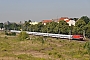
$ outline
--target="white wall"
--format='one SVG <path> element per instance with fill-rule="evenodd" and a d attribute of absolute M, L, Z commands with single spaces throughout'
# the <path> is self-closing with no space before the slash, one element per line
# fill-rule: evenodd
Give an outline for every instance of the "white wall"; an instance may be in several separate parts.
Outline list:
<path fill-rule="evenodd" d="M 30 22 L 31 25 L 35 25 L 39 23 L 37 22 Z"/>
<path fill-rule="evenodd" d="M 74 25 L 75 27 L 75 21 L 73 20 L 68 21 L 70 22 L 66 22 L 70 25 L 68 26 Z"/>

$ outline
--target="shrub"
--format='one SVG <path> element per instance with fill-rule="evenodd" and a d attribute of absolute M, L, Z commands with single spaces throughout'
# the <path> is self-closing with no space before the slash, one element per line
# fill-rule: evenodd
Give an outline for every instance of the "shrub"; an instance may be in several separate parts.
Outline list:
<path fill-rule="evenodd" d="M 6 36 L 3 38 L 8 39 L 8 37 Z"/>
<path fill-rule="evenodd" d="M 48 55 L 52 55 L 51 51 L 50 53 L 49 51 Z"/>
<path fill-rule="evenodd" d="M 16 36 L 16 33 L 14 32 L 12 33 L 11 34 L 11 35 Z"/>
<path fill-rule="evenodd" d="M 55 56 L 58 52 L 54 52 Z"/>
<path fill-rule="evenodd" d="M 12 32 L 5 32 L 5 35 L 14 36 L 16 36 L 16 33 L 14 32 L 10 33 Z"/>
<path fill-rule="evenodd" d="M 88 42 L 86 42 L 84 46 L 84 47 L 87 51 L 90 57 L 90 41 Z"/>
<path fill-rule="evenodd" d="M 7 31 L 6 33 L 5 31 L 5 35 L 8 35 Z"/>
<path fill-rule="evenodd" d="M 26 40 L 24 39 L 29 38 L 29 35 L 24 31 L 23 31 L 18 35 L 20 36 L 18 36 L 20 40 Z"/>
<path fill-rule="evenodd" d="M 42 46 L 45 42 L 43 38 L 43 36 L 41 36 L 36 39 L 42 43 Z"/>
<path fill-rule="evenodd" d="M 58 54 L 58 58 L 61 58 L 61 56 L 62 55 Z"/>

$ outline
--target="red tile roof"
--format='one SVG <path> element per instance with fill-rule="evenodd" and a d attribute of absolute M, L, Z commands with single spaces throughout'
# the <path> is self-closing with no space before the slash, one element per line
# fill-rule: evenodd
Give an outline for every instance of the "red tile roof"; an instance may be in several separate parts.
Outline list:
<path fill-rule="evenodd" d="M 66 22 L 69 22 L 71 20 L 66 20 Z"/>
<path fill-rule="evenodd" d="M 52 20 L 43 20 L 42 23 L 47 23 L 52 22 Z"/>
<path fill-rule="evenodd" d="M 66 19 L 70 19 L 67 17 L 62 17 L 58 19 L 58 21 Z"/>

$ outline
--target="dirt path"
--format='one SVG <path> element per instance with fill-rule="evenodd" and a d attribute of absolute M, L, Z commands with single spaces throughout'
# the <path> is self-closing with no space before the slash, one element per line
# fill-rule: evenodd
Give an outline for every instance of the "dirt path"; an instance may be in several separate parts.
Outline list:
<path fill-rule="evenodd" d="M 34 57 L 45 58 L 45 59 L 52 58 L 50 56 L 45 54 L 46 53 L 42 53 L 37 51 L 32 51 L 28 52 L 19 52 L 13 53 L 16 55 L 25 54 L 29 55 L 30 54 Z"/>
<path fill-rule="evenodd" d="M 0 60 L 20 60 L 20 59 L 12 57 L 0 57 Z"/>

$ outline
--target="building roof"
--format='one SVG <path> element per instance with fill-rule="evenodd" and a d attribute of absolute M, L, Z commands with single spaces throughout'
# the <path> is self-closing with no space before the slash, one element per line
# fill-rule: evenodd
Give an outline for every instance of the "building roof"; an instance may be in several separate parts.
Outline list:
<path fill-rule="evenodd" d="M 69 22 L 71 20 L 66 20 L 66 22 Z"/>
<path fill-rule="evenodd" d="M 59 20 L 70 19 L 67 17 L 61 17 Z"/>
<path fill-rule="evenodd" d="M 62 17 L 58 19 L 58 22 L 62 20 L 67 21 L 65 20 L 69 20 L 69 18 L 68 17 Z"/>
<path fill-rule="evenodd" d="M 42 23 L 48 23 L 54 21 L 52 20 L 43 20 Z"/>

